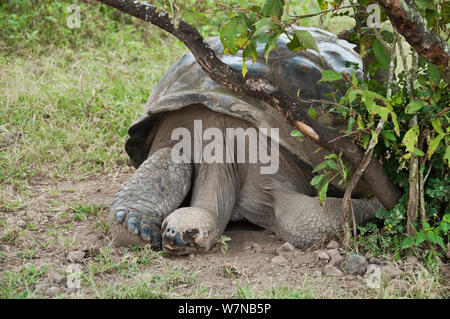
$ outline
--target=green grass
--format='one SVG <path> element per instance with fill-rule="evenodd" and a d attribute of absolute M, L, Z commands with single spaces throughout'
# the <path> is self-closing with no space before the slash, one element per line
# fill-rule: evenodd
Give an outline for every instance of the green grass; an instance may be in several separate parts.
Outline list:
<path fill-rule="evenodd" d="M 2 210 L 14 211 L 26 205 L 25 199 L 15 197 L 5 185 L 10 185 L 21 195 L 29 183 L 37 179 L 47 179 L 60 180 L 66 178 L 79 179 L 95 173 L 111 172 L 127 160 L 123 147 L 130 124 L 140 116 L 150 91 L 170 65 L 187 51 L 179 42 L 153 27 L 131 19 L 117 18 L 117 14 L 94 3 L 88 6 L 82 3 L 84 27 L 77 29 L 68 29 L 64 22 L 66 3 L 42 1 L 36 12 L 14 16 L 9 11 L 27 9 L 26 2 L 13 1 L 0 7 L 0 20 L 3 25 L 0 41 L 0 59 L 0 201 Z M 27 17 L 38 14 L 50 14 L 58 20 L 51 22 L 42 22 L 42 16 Z M 33 29 L 39 30 L 35 38 L 29 36 Z M 17 19 L 18 26 L 14 23 L 10 19 Z"/>
<path fill-rule="evenodd" d="M 19 269 L 5 272 L 0 275 L 0 299 L 17 298 L 28 298 L 37 297 L 37 294 L 35 292 L 34 287 L 37 281 L 45 275 L 47 270 L 46 267 L 37 267 L 31 264 L 28 268 L 24 266 Z"/>

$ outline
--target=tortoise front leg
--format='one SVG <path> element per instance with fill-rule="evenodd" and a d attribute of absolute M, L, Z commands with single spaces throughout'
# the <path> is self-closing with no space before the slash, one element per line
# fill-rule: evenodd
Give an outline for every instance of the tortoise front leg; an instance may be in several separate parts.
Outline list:
<path fill-rule="evenodd" d="M 130 180 L 125 183 L 115 196 L 110 209 L 110 218 L 111 229 L 119 245 L 132 245 L 144 243 L 150 243 L 154 248 L 161 249 L 161 226 L 163 219 L 179 207 L 190 189 L 192 169 L 191 165 L 184 162 L 174 162 L 173 156 L 180 156 L 178 152 L 174 155 L 171 148 L 162 148 L 155 152 L 145 161 L 141 165 Z"/>
<path fill-rule="evenodd" d="M 291 191 L 279 190 L 274 190 L 274 207 L 275 221 L 272 230 L 282 239 L 289 242 L 297 248 L 304 248 L 318 242 L 336 237 L 342 230 L 341 210 L 342 206 L 342 198 L 327 198 L 325 202 L 325 208 L 321 206 L 318 197 L 312 197 Z M 361 224 L 369 222 L 378 222 L 375 214 L 378 208 L 382 208 L 381 204 L 372 201 L 361 199 L 352 199 L 356 223 Z"/>
<path fill-rule="evenodd" d="M 196 166 L 195 173 L 195 179 L 190 207 L 186 207 L 180 208 L 169 215 L 164 221 L 162 227 L 162 244 L 165 251 L 177 255 L 183 255 L 198 251 L 208 251 L 215 243 L 215 239 L 222 234 L 229 221 L 236 202 L 240 184 L 239 179 L 238 169 L 235 164 L 209 164 L 203 163 Z"/>

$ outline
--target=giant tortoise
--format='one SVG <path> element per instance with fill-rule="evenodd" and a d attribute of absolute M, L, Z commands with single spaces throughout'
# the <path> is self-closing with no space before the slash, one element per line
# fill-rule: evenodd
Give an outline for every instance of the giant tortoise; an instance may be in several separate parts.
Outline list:
<path fill-rule="evenodd" d="M 343 192 L 339 185 L 330 186 L 325 206 L 321 206 L 315 190 L 310 183 L 313 169 L 327 153 L 308 139 L 299 141 L 291 135 L 292 129 L 275 109 L 261 101 L 237 94 L 217 84 L 206 75 L 191 54 L 186 54 L 170 68 L 152 91 L 143 116 L 130 127 L 125 149 L 137 170 L 133 176 L 117 193 L 110 208 L 111 228 L 119 245 L 148 244 L 176 255 L 209 250 L 231 221 L 245 220 L 274 232 L 277 236 L 299 248 L 303 248 L 318 241 L 334 237 L 341 228 L 340 210 Z M 289 51 L 287 47 L 288 39 L 283 36 L 277 41 L 277 49 L 271 52 L 267 64 L 264 57 L 264 46 L 258 46 L 258 60 L 254 63 L 248 60 L 248 74 L 266 77 L 295 97 L 299 94 L 304 99 L 325 99 L 335 89 L 325 82 L 319 82 L 323 68 L 342 72 L 355 73 L 361 78 L 362 60 L 353 50 L 353 45 L 328 32 L 315 28 L 301 28 L 309 31 L 317 42 L 321 55 L 312 50 Z M 360 183 L 352 200 L 357 222 L 363 223 L 373 219 L 379 203 L 365 199 L 369 195 L 364 184 Z M 211 47 L 224 62 L 239 70 L 242 66 L 242 57 L 225 54 L 219 38 L 212 38 L 207 41 Z M 337 128 L 344 123 L 322 111 L 319 122 Z M 313 106 L 319 110 L 320 105 L 304 103 L 305 108 Z"/>

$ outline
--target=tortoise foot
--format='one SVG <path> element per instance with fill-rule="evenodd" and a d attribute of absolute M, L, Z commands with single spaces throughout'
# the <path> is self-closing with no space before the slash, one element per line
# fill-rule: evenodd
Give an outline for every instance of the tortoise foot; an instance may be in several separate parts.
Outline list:
<path fill-rule="evenodd" d="M 168 148 L 161 148 L 143 162 L 132 178 L 122 187 L 116 195 L 110 210 L 110 221 L 111 229 L 118 245 L 125 246 L 150 243 L 153 248 L 161 249 L 161 226 L 163 219 L 180 205 L 190 188 L 191 168 L 190 164 L 182 163 L 175 163 L 172 158 L 172 150 Z"/>
<path fill-rule="evenodd" d="M 164 220 L 162 227 L 162 246 L 165 251 L 171 254 L 178 255 L 183 255 L 195 252 L 209 250 L 213 245 L 219 231 L 217 222 L 212 213 L 204 209 L 196 207 L 184 207 L 175 211 Z"/>

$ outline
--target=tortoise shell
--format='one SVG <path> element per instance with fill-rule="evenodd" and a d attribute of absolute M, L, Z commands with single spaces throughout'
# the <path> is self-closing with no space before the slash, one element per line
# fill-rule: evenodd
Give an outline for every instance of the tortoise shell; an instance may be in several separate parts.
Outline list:
<path fill-rule="evenodd" d="M 291 133 L 292 128 L 288 126 L 282 117 L 274 108 L 262 101 L 238 94 L 221 86 L 208 77 L 197 62 L 192 54 L 188 53 L 172 66 L 155 86 L 147 102 L 143 116 L 130 127 L 128 140 L 125 148 L 134 166 L 138 167 L 147 157 L 152 141 L 152 131 L 165 112 L 177 110 L 193 104 L 202 104 L 214 111 L 244 119 L 259 128 L 279 128 L 279 145 L 309 167 L 313 167 L 322 161 L 327 151 L 313 152 L 319 147 L 306 137 L 301 143 Z M 282 88 L 293 97 L 300 96 L 304 99 L 327 99 L 327 94 L 337 90 L 326 82 L 319 82 L 322 70 L 329 69 L 342 73 L 346 72 L 350 74 L 355 72 L 358 77 L 362 77 L 362 62 L 360 56 L 352 49 L 356 46 L 340 39 L 332 33 L 317 28 L 295 27 L 300 30 L 308 30 L 315 39 L 321 54 L 313 50 L 308 49 L 295 52 L 290 51 L 287 46 L 289 39 L 283 34 L 277 42 L 277 49 L 270 52 L 267 65 L 264 56 L 264 44 L 257 45 L 258 57 L 254 64 L 249 58 L 246 62 L 249 74 L 255 76 L 263 76 Z M 216 36 L 206 41 L 223 62 L 238 70 L 242 69 L 242 55 L 225 55 L 220 39 Z M 344 124 L 328 115 L 321 115 L 318 122 L 335 127 Z M 307 109 L 312 106 L 319 108 L 320 104 L 308 103 L 299 103 Z"/>

